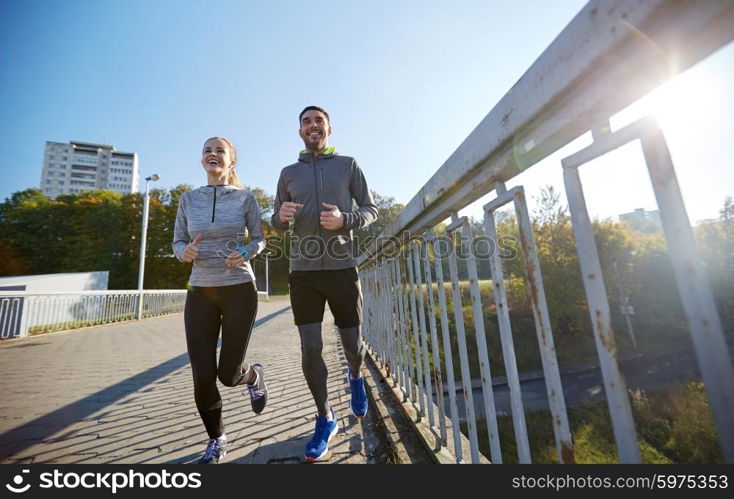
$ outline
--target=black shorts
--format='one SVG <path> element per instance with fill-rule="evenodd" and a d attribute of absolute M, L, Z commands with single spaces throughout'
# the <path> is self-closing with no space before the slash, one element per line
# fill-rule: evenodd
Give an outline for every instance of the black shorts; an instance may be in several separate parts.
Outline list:
<path fill-rule="evenodd" d="M 356 267 L 336 270 L 291 271 L 289 275 L 290 298 L 296 325 L 301 325 L 322 322 L 327 300 L 337 327 L 346 328 L 360 326 L 362 318 L 362 295 Z"/>

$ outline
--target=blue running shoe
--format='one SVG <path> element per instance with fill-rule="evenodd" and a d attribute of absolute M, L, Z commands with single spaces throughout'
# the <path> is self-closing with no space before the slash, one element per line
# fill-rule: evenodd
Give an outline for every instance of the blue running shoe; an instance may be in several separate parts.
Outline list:
<path fill-rule="evenodd" d="M 309 462 L 321 461 L 326 455 L 328 451 L 328 443 L 336 434 L 338 430 L 338 425 L 334 411 L 331 409 L 333 419 L 329 420 L 325 417 L 317 416 L 316 421 L 315 431 L 313 436 L 306 445 L 305 459 Z"/>
<path fill-rule="evenodd" d="M 352 412 L 357 418 L 362 419 L 366 415 L 368 407 L 368 400 L 366 391 L 364 378 L 361 376 L 357 379 L 353 379 L 351 375 L 351 371 L 349 371 L 348 378 L 351 390 L 351 399 L 350 404 Z"/>

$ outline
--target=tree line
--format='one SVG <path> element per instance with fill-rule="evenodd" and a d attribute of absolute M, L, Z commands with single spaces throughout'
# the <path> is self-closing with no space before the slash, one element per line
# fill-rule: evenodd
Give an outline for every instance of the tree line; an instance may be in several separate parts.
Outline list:
<path fill-rule="evenodd" d="M 122 194 L 106 190 L 88 191 L 49 198 L 38 189 L 28 189 L 13 194 L 0 205 L 0 276 L 14 276 L 74 272 L 109 271 L 108 289 L 136 289 L 139 264 L 143 198 L 142 193 Z M 178 262 L 173 256 L 171 245 L 179 198 L 193 186 L 182 184 L 170 189 L 152 189 L 150 195 L 144 285 L 145 289 L 181 289 L 186 286 L 191 265 Z M 287 255 L 290 236 L 277 234 L 269 224 L 274 198 L 259 187 L 247 188 L 253 193 L 261 210 L 263 231 L 267 242 L 266 251 L 255 257 L 253 265 L 260 288 L 264 289 L 264 254 Z M 375 235 L 402 210 L 403 206 L 390 197 L 372 191 L 378 210 L 379 222 L 358 232 L 361 237 Z M 283 257 L 268 259 L 270 292 L 288 293 L 288 259 Z"/>

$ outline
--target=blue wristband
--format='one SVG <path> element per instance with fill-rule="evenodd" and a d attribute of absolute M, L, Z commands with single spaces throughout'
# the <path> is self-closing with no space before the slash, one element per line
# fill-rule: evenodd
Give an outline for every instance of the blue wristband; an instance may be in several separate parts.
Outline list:
<path fill-rule="evenodd" d="M 249 254 L 245 247 L 239 246 L 234 249 L 239 252 L 243 257 L 246 261 L 249 257 Z"/>

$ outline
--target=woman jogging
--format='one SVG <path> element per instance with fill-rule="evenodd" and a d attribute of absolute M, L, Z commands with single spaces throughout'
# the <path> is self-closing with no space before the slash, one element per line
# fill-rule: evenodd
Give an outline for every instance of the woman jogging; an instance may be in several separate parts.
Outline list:
<path fill-rule="evenodd" d="M 248 365 L 244 360 L 258 305 L 254 274 L 248 260 L 258 254 L 265 246 L 262 232 L 260 210 L 252 193 L 243 189 L 235 172 L 236 150 L 228 139 L 213 136 L 204 143 L 201 162 L 207 174 L 207 185 L 184 193 L 180 198 L 174 231 L 173 250 L 177 259 L 183 262 L 193 262 L 186 299 L 184 317 L 187 348 L 193 373 L 195 402 L 209 438 L 205 452 L 198 464 L 218 464 L 226 454 L 226 437 L 222 417 L 222 401 L 217 385 L 217 378 L 226 386 L 246 385 L 253 411 L 258 414 L 263 410 L 267 401 L 267 389 L 264 378 L 263 368 L 260 364 Z M 216 351 L 221 327 L 222 342 L 218 364 Z M 244 245 L 249 234 L 250 243 Z"/>

